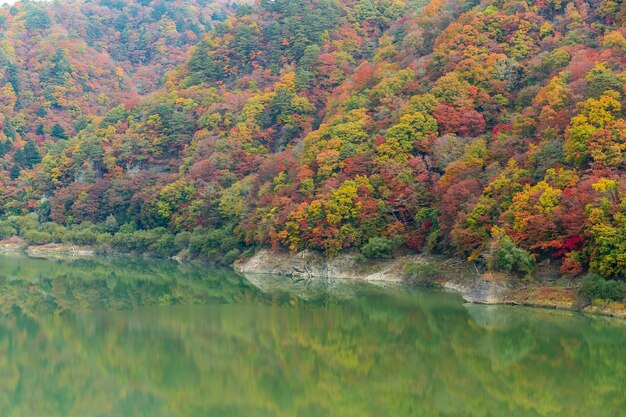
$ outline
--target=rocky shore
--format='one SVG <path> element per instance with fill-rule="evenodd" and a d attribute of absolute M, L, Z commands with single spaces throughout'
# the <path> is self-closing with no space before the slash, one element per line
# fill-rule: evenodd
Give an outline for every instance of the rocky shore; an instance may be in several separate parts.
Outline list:
<path fill-rule="evenodd" d="M 297 279 L 323 278 L 346 279 L 371 282 L 406 283 L 404 268 L 407 263 L 435 265 L 439 274 L 434 283 L 443 289 L 459 293 L 466 302 L 484 304 L 508 304 L 582 311 L 580 312 L 626 318 L 626 306 L 622 303 L 582 306 L 577 296 L 578 280 L 571 277 L 560 276 L 550 265 L 542 265 L 534 279 L 524 279 L 499 273 L 484 273 L 471 264 L 460 260 L 427 255 L 411 255 L 397 257 L 391 260 L 368 262 L 363 261 L 355 254 L 345 254 L 329 259 L 318 253 L 309 251 L 297 253 L 279 252 L 263 249 L 251 257 L 235 262 L 235 268 L 238 272 L 251 279 L 257 280 L 259 275 L 278 275 L 287 276 Z"/>
<path fill-rule="evenodd" d="M 47 258 L 58 257 L 83 257 L 96 255 L 93 247 L 68 244 L 53 243 L 42 245 L 30 245 L 24 240 L 17 238 L 12 238 L 10 239 L 0 241 L 0 253 L 21 253 L 33 257 L 43 257 Z"/>
<path fill-rule="evenodd" d="M 404 267 L 408 264 L 429 264 L 436 267 L 437 276 L 433 284 L 445 290 L 459 293 L 466 302 L 481 304 L 507 304 L 580 311 L 586 313 L 626 318 L 626 304 L 617 302 L 582 306 L 577 296 L 579 280 L 561 275 L 549 266 L 541 265 L 534 279 L 524 279 L 500 273 L 484 273 L 472 264 L 458 259 L 427 255 L 402 255 L 389 260 L 373 261 L 364 261 L 352 252 L 329 259 L 318 252 L 306 251 L 294 253 L 261 249 L 251 257 L 238 260 L 234 265 L 236 271 L 252 281 L 257 282 L 270 275 L 291 277 L 295 280 L 302 279 L 341 279 L 377 283 L 412 284 L 405 276 Z M 67 244 L 30 245 L 18 238 L 0 241 L 0 253 L 21 253 L 32 257 L 55 258 L 92 257 L 96 253 L 93 247 Z"/>

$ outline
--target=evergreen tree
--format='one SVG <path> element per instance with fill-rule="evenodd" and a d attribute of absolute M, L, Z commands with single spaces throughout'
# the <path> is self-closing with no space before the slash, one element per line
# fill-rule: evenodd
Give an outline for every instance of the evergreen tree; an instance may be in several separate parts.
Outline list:
<path fill-rule="evenodd" d="M 64 129 L 61 125 L 57 123 L 53 127 L 51 131 L 51 136 L 60 139 L 68 139 L 68 137 Z"/>
<path fill-rule="evenodd" d="M 22 154 L 23 164 L 22 166 L 29 169 L 40 163 L 42 159 L 39 151 L 37 147 L 33 141 L 29 141 L 24 146 Z"/>
<path fill-rule="evenodd" d="M 12 179 L 16 179 L 19 177 L 20 173 L 20 168 L 18 164 L 16 162 L 12 167 L 10 171 L 10 178 Z"/>

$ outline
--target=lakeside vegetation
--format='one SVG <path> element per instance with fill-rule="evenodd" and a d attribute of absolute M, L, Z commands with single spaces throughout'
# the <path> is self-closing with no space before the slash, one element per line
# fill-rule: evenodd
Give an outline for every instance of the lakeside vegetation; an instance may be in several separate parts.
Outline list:
<path fill-rule="evenodd" d="M 68 227 L 64 227 L 52 222 L 39 223 L 35 214 L 31 214 L 24 216 L 12 216 L 4 220 L 0 220 L 0 239 L 10 242 L 12 238 L 18 236 L 23 240 L 23 244 L 34 246 L 58 244 L 71 252 L 72 245 L 93 250 L 96 254 L 148 256 L 154 258 L 176 258 L 182 260 L 196 260 L 211 264 L 230 266 L 236 260 L 253 255 L 254 249 L 244 245 L 235 238 L 231 232 L 210 230 L 198 228 L 191 232 L 185 231 L 175 234 L 164 228 L 145 230 L 138 230 L 130 225 L 120 225 L 111 217 L 103 224 L 96 225 L 84 223 Z M 599 275 L 590 273 L 580 278 L 577 301 L 571 300 L 569 308 L 581 308 L 591 304 L 598 306 L 614 302 L 626 304 L 626 283 L 614 280 L 607 280 Z M 436 281 L 442 277 L 442 265 L 428 261 L 421 263 L 406 262 L 403 266 L 402 276 L 407 284 L 429 287 L 438 285 Z M 502 251 L 499 248 L 493 252 L 495 266 L 489 266 L 487 270 L 504 272 L 510 278 L 514 277 L 517 266 L 528 259 L 528 253 L 520 254 L 518 250 Z M 357 260 L 368 263 L 387 260 L 393 257 L 393 244 L 383 241 L 373 240 L 367 252 L 363 251 L 357 255 Z M 529 286 L 528 293 L 530 303 L 534 298 L 538 302 L 542 302 L 542 296 L 531 296 L 532 291 L 547 285 L 546 291 L 554 285 L 557 291 L 562 284 L 538 281 L 526 272 L 526 282 Z M 605 313 L 612 311 L 615 307 L 605 308 Z"/>
<path fill-rule="evenodd" d="M 251 250 L 240 242 L 233 234 L 231 230 L 216 230 L 197 228 L 192 231 L 185 231 L 174 233 L 164 227 L 145 230 L 138 229 L 131 224 L 119 225 L 112 215 L 103 224 L 82 223 L 66 227 L 53 222 L 39 222 L 35 213 L 23 216 L 11 216 L 4 220 L 0 220 L 0 239 L 9 239 L 16 236 L 22 238 L 30 245 L 61 244 L 69 244 L 92 247 L 99 254 L 120 254 L 147 255 L 159 258 L 169 258 L 177 255 L 184 259 L 197 259 L 224 265 L 228 265 Z"/>

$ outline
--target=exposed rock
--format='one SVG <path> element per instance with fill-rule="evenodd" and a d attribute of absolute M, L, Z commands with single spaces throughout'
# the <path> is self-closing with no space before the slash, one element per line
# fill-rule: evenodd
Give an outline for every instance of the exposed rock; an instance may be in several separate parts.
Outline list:
<path fill-rule="evenodd" d="M 77 257 L 92 256 L 96 253 L 92 247 L 86 247 L 68 244 L 48 244 L 46 245 L 30 246 L 25 249 L 26 254 L 32 257 L 49 257 L 60 256 L 64 257 L 68 256 Z"/>
<path fill-rule="evenodd" d="M 0 241 L 0 252 L 11 253 L 24 253 L 32 257 L 43 257 L 47 258 L 56 257 L 78 257 L 91 256 L 95 254 L 93 247 L 72 245 L 73 244 L 56 244 L 54 243 L 42 245 L 30 245 L 24 240 L 17 238 L 12 238 L 8 240 Z"/>
<path fill-rule="evenodd" d="M 468 303 L 489 304 L 510 304 L 573 310 L 579 309 L 575 299 L 577 283 L 554 276 L 554 265 L 547 265 L 539 270 L 535 279 L 527 280 L 501 273 L 482 273 L 472 264 L 455 259 L 424 255 L 407 255 L 384 261 L 362 262 L 356 254 L 344 254 L 328 259 L 318 252 L 304 251 L 296 254 L 262 249 L 250 258 L 238 261 L 235 265 L 235 269 L 256 285 L 262 288 L 264 284 L 274 285 L 272 279 L 267 275 L 278 275 L 292 277 L 292 282 L 288 285 L 308 287 L 321 284 L 310 282 L 314 279 L 330 282 L 341 280 L 369 281 L 381 284 L 404 282 L 403 268 L 408 263 L 434 263 L 440 272 L 440 277 L 435 280 L 442 288 L 459 293 Z M 622 309 L 623 303 L 616 306 L 605 306 L 585 309 L 582 311 L 619 317 L 626 317 L 626 310 Z"/>
<path fill-rule="evenodd" d="M 411 256 L 401 257 L 386 261 L 379 261 L 371 263 L 363 263 L 356 254 L 350 253 L 328 258 L 319 253 L 311 251 L 303 251 L 295 254 L 284 252 L 274 252 L 263 248 L 252 257 L 235 264 L 235 269 L 244 275 L 259 274 L 271 274 L 307 278 L 352 279 L 370 281 L 403 282 L 402 268 L 407 261 L 424 262 L 423 257 L 417 256 Z"/>
<path fill-rule="evenodd" d="M 472 284 L 467 291 L 461 293 L 465 301 L 483 304 L 499 304 L 504 302 L 509 288 L 505 283 L 483 279 L 477 279 Z"/>

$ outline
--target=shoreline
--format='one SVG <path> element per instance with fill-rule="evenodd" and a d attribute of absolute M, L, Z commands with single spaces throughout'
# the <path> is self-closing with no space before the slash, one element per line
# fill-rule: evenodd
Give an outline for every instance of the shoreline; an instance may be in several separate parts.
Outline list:
<path fill-rule="evenodd" d="M 355 253 L 346 253 L 330 259 L 317 252 L 307 251 L 296 253 L 260 249 L 251 257 L 237 260 L 231 267 L 242 276 L 274 275 L 299 279 L 341 279 L 374 283 L 391 283 L 407 285 L 414 285 L 406 279 L 403 270 L 407 263 L 435 265 L 439 274 L 433 283 L 434 287 L 457 293 L 468 303 L 491 305 L 507 305 L 564 310 L 626 319 L 626 305 L 617 302 L 580 307 L 577 297 L 578 281 L 572 278 L 556 277 L 553 268 L 543 268 L 532 281 L 500 273 L 482 273 L 470 263 L 454 258 L 431 255 L 403 255 L 387 260 L 361 261 Z M 35 258 L 59 259 L 66 258 L 87 258 L 95 256 L 114 256 L 105 254 L 99 255 L 93 247 L 63 244 L 28 245 L 24 240 L 11 239 L 0 242 L 0 253 L 16 253 Z M 171 257 L 173 261 L 184 262 L 193 260 Z"/>
<path fill-rule="evenodd" d="M 15 239 L 6 240 L 0 241 L 0 253 L 13 253 L 24 254 L 31 257 L 53 258 L 54 257 L 88 257 L 95 256 L 96 252 L 94 248 L 90 246 L 85 246 L 69 244 L 57 244 L 29 245 L 26 241 Z"/>
<path fill-rule="evenodd" d="M 235 271 L 245 276 L 252 275 L 277 275 L 301 279 L 315 278 L 324 279 L 333 278 L 378 283 L 401 283 L 407 285 L 411 284 L 404 276 L 403 269 L 407 263 L 436 265 L 439 275 L 434 281 L 433 286 L 459 294 L 468 303 L 491 305 L 506 305 L 565 310 L 617 318 L 626 319 L 626 305 L 622 303 L 609 303 L 581 307 L 577 295 L 579 281 L 570 277 L 565 277 L 555 274 L 555 266 L 545 265 L 537 274 L 536 278 L 531 280 L 511 276 L 503 273 L 481 272 L 472 264 L 458 259 L 429 255 L 404 255 L 388 260 L 369 262 L 363 262 L 354 254 L 344 254 L 329 259 L 318 253 L 307 251 L 297 253 L 277 252 L 262 248 L 249 258 L 238 260 L 233 266 Z"/>

